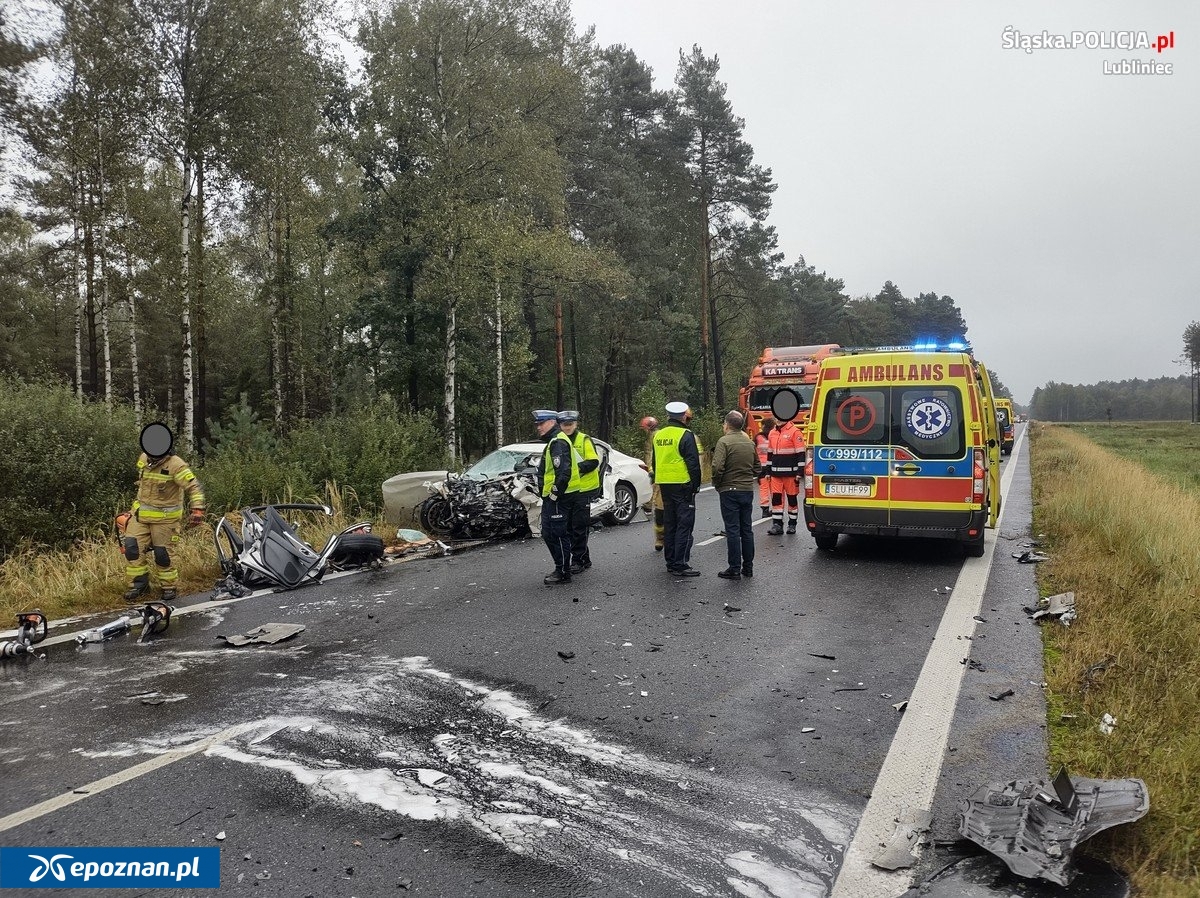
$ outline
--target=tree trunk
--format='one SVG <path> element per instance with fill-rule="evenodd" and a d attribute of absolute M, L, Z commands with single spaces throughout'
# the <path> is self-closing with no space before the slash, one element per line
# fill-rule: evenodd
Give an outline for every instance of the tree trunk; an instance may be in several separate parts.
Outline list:
<path fill-rule="evenodd" d="M 504 378 L 503 343 L 502 292 L 498 274 L 495 278 L 495 336 L 496 358 L 496 442 L 497 448 L 504 445 Z"/>
<path fill-rule="evenodd" d="M 556 408 L 561 411 L 564 406 L 565 371 L 563 337 L 563 312 L 561 299 L 555 298 L 555 340 L 556 362 Z"/>
<path fill-rule="evenodd" d="M 568 300 L 570 319 L 570 339 L 574 386 L 575 390 L 575 409 L 579 414 L 583 415 L 580 380 L 580 368 L 577 348 L 576 331 L 573 299 Z"/>
<path fill-rule="evenodd" d="M 707 291 L 711 329 L 711 348 L 715 385 L 716 401 L 718 408 L 725 409 L 725 397 L 721 355 L 721 350 L 718 309 L 719 290 L 714 289 L 712 281 L 711 246 L 711 238 L 706 229 L 705 236 L 705 277 L 709 285 Z"/>
<path fill-rule="evenodd" d="M 621 339 L 617 333 L 610 340 L 600 392 L 600 410 L 596 433 L 601 439 L 609 440 L 615 426 L 616 410 L 616 379 L 619 375 L 619 355 Z"/>
<path fill-rule="evenodd" d="M 109 282 L 107 266 L 106 219 L 103 142 L 101 126 L 97 124 L 97 169 L 98 173 L 97 204 L 97 221 L 101 284 L 100 315 L 103 358 L 104 396 L 105 403 L 110 412 L 113 408 L 112 367 L 111 339 L 109 323 Z"/>
<path fill-rule="evenodd" d="M 194 443 L 194 389 L 192 332 L 190 306 L 191 264 L 190 254 L 191 250 L 192 160 L 190 152 L 185 150 L 183 164 L 183 194 L 181 208 L 181 288 L 182 384 L 183 414 L 182 429 L 183 444 L 189 452 Z"/>
<path fill-rule="evenodd" d="M 293 341 L 293 328 L 295 319 L 293 293 L 290 200 L 285 190 L 281 188 L 281 198 L 280 202 L 283 218 L 283 227 L 281 245 L 282 254 L 280 258 L 281 266 L 280 275 L 282 318 L 282 374 L 281 379 L 284 391 L 284 415 L 289 422 L 295 415 L 295 373 L 293 369 L 295 357 L 295 349 Z"/>
<path fill-rule="evenodd" d="M 84 263 L 86 300 L 85 305 L 85 318 L 87 329 L 88 367 L 88 387 L 86 392 L 89 397 L 95 399 L 99 394 L 99 362 L 100 354 L 97 327 L 97 317 L 95 293 L 95 242 L 94 237 L 95 197 L 90 188 L 85 192 L 87 212 L 83 222 L 84 232 Z"/>
<path fill-rule="evenodd" d="M 205 278 L 204 269 L 204 232 L 205 228 L 204 177 L 205 168 L 203 154 L 198 154 L 196 161 L 196 201 L 194 229 L 193 268 L 196 353 L 196 446 L 202 446 L 207 433 L 208 404 L 207 399 L 207 352 Z"/>
<path fill-rule="evenodd" d="M 129 213 L 127 190 L 123 187 L 125 228 L 124 251 L 126 275 L 126 298 L 129 321 L 129 350 L 135 422 L 140 433 L 143 416 L 139 376 L 139 360 L 138 356 L 136 303 L 135 299 L 132 255 L 129 243 L 131 231 L 131 219 Z"/>
<path fill-rule="evenodd" d="M 274 262 L 275 274 L 273 280 L 273 289 L 267 287 L 267 293 L 271 298 L 271 342 L 274 418 L 277 428 L 282 429 L 284 417 L 284 407 L 282 313 L 282 258 L 281 235 L 282 228 L 281 213 L 277 199 L 273 198 L 272 224 L 268 232 L 268 248 Z"/>
<path fill-rule="evenodd" d="M 444 388 L 444 397 L 446 417 L 446 444 L 452 464 L 457 461 L 456 396 L 457 346 L 456 320 L 457 302 L 456 297 L 451 297 L 448 304 L 446 332 L 446 350 Z"/>
<path fill-rule="evenodd" d="M 417 353 L 416 349 L 417 335 L 415 297 L 415 273 L 411 266 L 406 266 L 404 273 L 405 309 L 405 344 L 408 351 L 408 369 L 407 374 L 409 411 L 416 413 L 420 407 L 419 370 L 416 363 Z"/>
<path fill-rule="evenodd" d="M 72 259 L 74 295 L 74 343 L 75 365 L 75 388 L 76 398 L 83 403 L 82 337 L 85 297 L 82 281 L 80 261 L 80 223 L 77 209 L 73 222 Z"/>
<path fill-rule="evenodd" d="M 708 234 L 709 222 L 707 202 L 702 195 L 701 200 L 700 307 L 700 329 L 702 380 L 702 401 L 705 408 L 709 406 L 710 392 L 709 369 L 709 317 L 708 246 Z"/>

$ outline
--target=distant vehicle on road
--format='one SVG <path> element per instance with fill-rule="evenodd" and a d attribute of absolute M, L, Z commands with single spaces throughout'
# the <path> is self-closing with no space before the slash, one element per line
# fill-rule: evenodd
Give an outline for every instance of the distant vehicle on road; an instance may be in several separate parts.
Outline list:
<path fill-rule="evenodd" d="M 648 469 L 643 462 L 614 449 L 606 442 L 593 438 L 603 470 L 601 495 L 591 503 L 591 518 L 612 525 L 630 524 L 641 506 L 651 501 L 652 493 Z M 427 484 L 439 484 L 451 473 L 443 469 L 398 474 L 386 480 L 382 486 L 385 518 L 389 523 L 400 524 L 420 523 L 417 509 L 432 494 Z M 490 453 L 464 470 L 461 477 L 484 481 L 536 467 L 546 444 L 539 442 L 526 442 L 506 445 Z"/>

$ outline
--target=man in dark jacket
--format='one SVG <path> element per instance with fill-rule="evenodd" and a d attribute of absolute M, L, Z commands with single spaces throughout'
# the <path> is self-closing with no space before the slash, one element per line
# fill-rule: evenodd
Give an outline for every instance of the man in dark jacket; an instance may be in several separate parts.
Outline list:
<path fill-rule="evenodd" d="M 755 483 L 761 468 L 755 445 L 743 429 L 745 417 L 734 409 L 726 415 L 723 428 L 725 434 L 716 442 L 712 462 L 712 483 L 718 494 L 727 542 L 728 568 L 717 575 L 722 578 L 734 580 L 753 576 L 754 542 L 752 527 L 752 513 Z"/>
<path fill-rule="evenodd" d="M 556 410 L 539 409 L 532 412 L 539 437 L 547 444 L 539 461 L 537 482 L 542 496 L 541 532 L 555 564 L 555 571 L 544 578 L 544 584 L 552 585 L 571 582 L 572 546 L 566 513 L 563 504 L 572 477 L 579 478 L 570 441 L 558 426 Z"/>
<path fill-rule="evenodd" d="M 680 400 L 666 404 L 669 421 L 654 433 L 654 482 L 660 486 L 664 507 L 664 554 L 668 572 L 676 576 L 689 577 L 700 577 L 700 572 L 690 567 L 690 552 L 692 547 L 695 518 L 695 498 L 701 484 L 701 465 L 696 438 L 688 427 L 692 414 L 688 405 Z"/>

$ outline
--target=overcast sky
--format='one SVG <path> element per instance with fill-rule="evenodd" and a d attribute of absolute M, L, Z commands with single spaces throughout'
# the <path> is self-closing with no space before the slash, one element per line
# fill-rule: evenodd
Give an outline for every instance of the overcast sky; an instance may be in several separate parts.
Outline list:
<path fill-rule="evenodd" d="M 1078 383 L 1181 375 L 1182 331 L 1200 316 L 1200 5 L 1192 0 L 1137 4 L 1082 2 L 963 3 L 880 0 L 837 4 L 812 0 L 571 0 L 578 27 L 595 26 L 600 45 L 625 44 L 653 68 L 657 88 L 672 87 L 681 48 L 718 56 L 727 94 L 760 164 L 772 169 L 777 188 L 770 217 L 789 265 L 798 258 L 843 281 L 850 296 L 873 295 L 890 279 L 910 298 L 924 291 L 951 296 L 962 310 L 977 357 L 993 368 L 1022 405 L 1047 381 Z M 1015 45 L 1032 36 L 1101 32 L 1105 41 L 1174 33 L 1174 49 L 1005 49 L 1006 26 Z M 1121 67 L 1123 59 L 1172 66 L 1172 74 L 1104 74 L 1104 65 Z"/>

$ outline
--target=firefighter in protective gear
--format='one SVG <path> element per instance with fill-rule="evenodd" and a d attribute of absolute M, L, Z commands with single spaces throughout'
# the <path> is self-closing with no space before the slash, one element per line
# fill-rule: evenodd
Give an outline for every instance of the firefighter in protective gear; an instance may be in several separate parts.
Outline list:
<path fill-rule="evenodd" d="M 656 483 L 652 483 L 652 495 L 651 502 L 643 508 L 647 513 L 652 515 L 654 538 L 654 547 L 656 552 L 663 550 L 664 536 L 663 502 L 660 486 Z M 640 423 L 641 428 L 647 433 L 647 445 L 644 459 L 653 481 L 654 447 L 653 437 L 659 426 L 657 419 L 652 416 L 645 416 Z"/>
<path fill-rule="evenodd" d="M 129 587 L 123 598 L 128 602 L 136 602 L 150 592 L 150 559 L 152 555 L 164 602 L 177 599 L 178 571 L 171 558 L 171 552 L 177 545 L 183 525 L 190 527 L 203 523 L 205 499 L 201 485 L 185 461 L 172 453 L 173 439 L 169 428 L 160 423 L 152 423 L 143 429 L 141 437 L 142 453 L 137 462 L 138 478 L 137 495 L 125 528 L 123 544 Z"/>
<path fill-rule="evenodd" d="M 783 519 L 784 496 L 787 500 L 788 510 L 787 534 L 796 533 L 799 510 L 799 479 L 803 472 L 805 443 L 802 434 L 791 421 L 777 421 L 768 438 L 768 462 L 770 469 L 771 509 L 773 524 L 767 535 L 784 534 Z"/>
<path fill-rule="evenodd" d="M 756 450 L 760 466 L 759 481 L 759 501 L 762 518 L 771 517 L 771 494 L 769 452 L 769 436 L 774 427 L 774 419 L 766 419 L 761 422 L 761 429 L 755 438 Z"/>
<path fill-rule="evenodd" d="M 571 477 L 563 503 L 566 509 L 572 545 L 572 561 L 570 572 L 575 576 L 592 566 L 588 545 L 591 522 L 591 502 L 601 494 L 601 480 L 600 461 L 592 438 L 578 428 L 579 412 L 572 410 L 558 411 L 557 419 L 562 432 L 572 444 L 578 475 Z"/>

